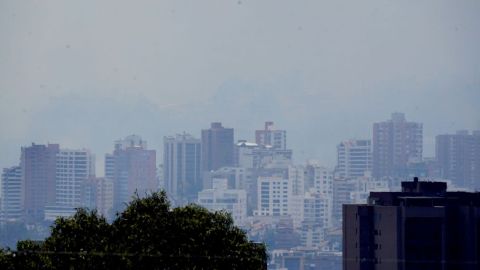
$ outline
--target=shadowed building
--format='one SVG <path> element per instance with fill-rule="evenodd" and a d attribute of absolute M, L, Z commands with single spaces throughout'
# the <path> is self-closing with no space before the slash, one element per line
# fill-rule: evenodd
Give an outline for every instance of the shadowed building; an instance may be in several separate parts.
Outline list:
<path fill-rule="evenodd" d="M 140 145 L 134 147 L 127 148 L 124 150 L 120 149 L 113 152 L 114 160 L 114 172 L 113 177 L 114 197 L 114 208 L 123 207 L 124 203 L 128 203 L 136 191 L 140 196 L 144 196 L 148 193 L 156 190 L 156 151 L 143 149 Z"/>
<path fill-rule="evenodd" d="M 37 145 L 32 143 L 32 146 L 26 147 L 22 147 L 21 152 L 22 182 L 22 195 L 24 214 L 24 221 L 28 223 L 33 223 L 43 221 L 45 216 L 45 210 L 46 206 L 55 203 L 56 179 L 56 156 L 59 152 L 59 144 Z"/>
<path fill-rule="evenodd" d="M 229 167 L 234 165 L 234 128 L 224 128 L 221 123 L 212 123 L 210 129 L 203 129 L 201 133 L 202 147 L 202 172 L 209 171 L 215 171 L 223 167 Z"/>
<path fill-rule="evenodd" d="M 437 165 L 441 167 L 443 171 L 443 177 L 452 181 L 453 184 L 458 187 L 475 188 L 476 190 L 480 189 L 480 131 L 473 131 L 473 135 L 469 135 L 467 131 L 457 131 L 456 135 L 438 135 L 436 138 L 436 157 Z"/>
<path fill-rule="evenodd" d="M 202 190 L 203 184 L 201 178 L 201 141 L 186 133 L 173 136 L 165 136 L 163 140 L 164 144 L 164 158 L 163 177 L 166 189 L 169 195 L 174 198 L 176 202 L 180 205 L 184 203 L 184 201 L 191 201 L 186 198 L 197 197 L 199 191 Z"/>
<path fill-rule="evenodd" d="M 393 176 L 395 167 L 400 166 L 404 166 L 409 159 L 414 158 L 421 160 L 422 158 L 423 146 L 423 123 L 407 122 L 403 113 L 392 113 L 392 118 L 386 122 L 376 123 L 373 126 L 373 164 L 373 170 L 372 175 L 377 178 L 384 177 Z"/>
<path fill-rule="evenodd" d="M 478 269 L 480 256 L 480 193 L 456 192 L 447 192 L 447 183 L 439 182 L 419 182 L 417 177 L 413 182 L 402 182 L 402 192 L 371 192 L 367 204 L 343 205 L 343 269 L 463 269 Z"/>

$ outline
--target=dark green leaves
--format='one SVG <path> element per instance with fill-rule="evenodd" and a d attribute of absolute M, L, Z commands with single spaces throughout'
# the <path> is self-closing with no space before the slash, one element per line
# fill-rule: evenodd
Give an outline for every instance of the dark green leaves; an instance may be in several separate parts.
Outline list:
<path fill-rule="evenodd" d="M 264 269 L 267 258 L 265 244 L 258 247 L 249 242 L 244 232 L 235 226 L 229 214 L 225 212 L 210 212 L 203 208 L 193 204 L 171 210 L 165 192 L 155 192 L 143 199 L 136 195 L 124 211 L 119 214 L 112 224 L 108 224 L 104 218 L 98 216 L 96 210 L 78 209 L 76 214 L 70 218 L 58 218 L 51 230 L 51 235 L 41 247 L 27 240 L 18 242 L 18 251 L 26 251 L 22 258 L 8 254 L 9 250 L 0 251 L 0 269 L 16 268 L 61 269 L 216 269 Z"/>

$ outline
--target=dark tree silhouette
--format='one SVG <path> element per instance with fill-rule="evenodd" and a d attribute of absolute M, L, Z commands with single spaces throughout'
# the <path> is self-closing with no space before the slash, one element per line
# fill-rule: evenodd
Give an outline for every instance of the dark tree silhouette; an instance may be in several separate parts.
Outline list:
<path fill-rule="evenodd" d="M 155 269 L 265 269 L 267 257 L 265 244 L 256 245 L 248 240 L 244 232 L 233 225 L 233 220 L 227 212 L 212 212 L 193 204 L 172 209 L 163 190 L 142 198 L 136 195 L 133 200 L 117 218 L 110 224 L 94 210 L 78 209 L 76 214 L 69 218 L 58 218 L 51 228 L 51 234 L 41 246 L 28 240 L 17 242 L 17 253 L 7 249 L 0 251 L 0 269 L 10 269 L 34 268 L 39 269 Z"/>

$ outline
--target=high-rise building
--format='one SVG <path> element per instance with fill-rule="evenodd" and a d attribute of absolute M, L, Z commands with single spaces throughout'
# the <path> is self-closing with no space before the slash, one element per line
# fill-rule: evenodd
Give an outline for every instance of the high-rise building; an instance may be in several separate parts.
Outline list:
<path fill-rule="evenodd" d="M 340 177 L 351 178 L 356 178 L 364 176 L 366 171 L 372 172 L 372 145 L 371 140 L 351 140 L 346 142 L 341 142 L 337 147 L 337 163 L 336 172 L 338 172 Z"/>
<path fill-rule="evenodd" d="M 75 150 L 67 149 L 61 149 L 56 157 L 56 176 L 55 199 L 55 204 L 57 205 L 77 207 L 81 205 L 80 187 L 83 181 L 91 176 L 95 176 L 95 155 L 91 153 L 88 149 Z"/>
<path fill-rule="evenodd" d="M 80 186 L 80 191 L 81 205 L 90 209 L 97 209 L 98 214 L 111 218 L 113 213 L 112 214 L 113 204 L 113 180 L 106 178 L 99 178 L 92 176 L 83 180 Z"/>
<path fill-rule="evenodd" d="M 264 130 L 257 130 L 255 131 L 255 135 L 256 143 L 259 145 L 267 146 L 267 145 L 277 149 L 286 149 L 286 131 L 284 130 L 276 130 L 276 129 L 273 122 L 269 121 L 270 122 L 265 122 L 265 126 Z"/>
<path fill-rule="evenodd" d="M 4 221 L 12 219 L 17 219 L 17 220 L 22 218 L 22 198 L 21 194 L 22 188 L 21 181 L 22 183 L 22 171 L 20 166 L 13 166 L 15 167 L 7 168 L 3 169 L 0 181 L 0 221 Z"/>
<path fill-rule="evenodd" d="M 207 129 L 203 129 L 201 134 L 202 146 L 202 172 L 208 171 L 217 170 L 223 167 L 227 167 L 234 166 L 234 128 L 227 128 L 223 127 L 221 123 L 212 123 L 211 128 Z"/>
<path fill-rule="evenodd" d="M 320 194 L 329 196 L 333 196 L 333 169 L 322 165 L 316 164 L 308 164 L 304 166 L 305 176 L 305 190 L 315 194 Z"/>
<path fill-rule="evenodd" d="M 20 166 L 22 169 L 22 197 L 24 217 L 24 222 L 31 223 L 43 221 L 45 217 L 45 207 L 55 203 L 56 171 L 56 156 L 59 151 L 59 144 L 37 145 L 32 143 L 32 146 L 22 147 L 21 152 L 21 161 Z"/>
<path fill-rule="evenodd" d="M 371 192 L 367 204 L 347 204 L 343 206 L 343 269 L 478 269 L 480 262 L 480 194 L 464 192 L 447 192 L 447 185 L 443 182 L 419 182 L 417 177 L 413 182 L 402 182 L 402 192 Z"/>
<path fill-rule="evenodd" d="M 126 150 L 127 148 L 136 147 L 140 147 L 145 150 L 147 150 L 147 141 L 142 140 L 141 136 L 137 135 L 131 135 L 127 136 L 123 139 L 115 140 L 114 145 L 114 150 Z M 113 179 L 114 175 L 114 155 L 109 153 L 108 153 L 106 154 L 105 155 L 105 161 L 104 168 L 105 178 Z"/>
<path fill-rule="evenodd" d="M 444 179 L 449 179 L 457 187 L 464 187 L 479 190 L 480 188 L 480 131 L 474 131 L 472 135 L 469 135 L 468 131 L 457 131 L 456 135 L 438 135 L 436 138 L 436 159 L 437 165 L 441 167 L 443 171 L 443 175 Z"/>
<path fill-rule="evenodd" d="M 422 160 L 423 142 L 423 124 L 412 122 L 406 122 L 404 113 L 392 113 L 392 118 L 386 122 L 376 123 L 373 126 L 373 177 L 384 177 L 393 176 L 395 167 L 400 166 L 400 167 L 405 166 L 406 162 L 412 159 Z"/>
<path fill-rule="evenodd" d="M 182 204 L 190 198 L 196 197 L 199 191 L 203 189 L 203 185 L 201 177 L 201 153 L 202 141 L 188 134 L 178 134 L 174 136 L 167 136 L 163 138 L 164 148 L 163 181 L 164 181 L 167 192 L 178 204 Z"/>
<path fill-rule="evenodd" d="M 285 179 L 281 176 L 275 176 L 271 177 L 258 177 L 258 187 L 257 191 L 258 197 L 257 206 L 257 210 L 254 211 L 254 215 L 259 216 L 288 216 L 290 213 L 290 200 L 292 196 L 293 189 L 292 184 L 288 179 Z"/>
<path fill-rule="evenodd" d="M 324 228 L 328 228 L 332 226 L 332 217 L 333 197 L 325 195 L 317 194 L 312 194 L 307 191 L 304 195 L 294 196 L 293 195 L 289 202 L 290 212 L 291 217 L 294 221 L 294 227 L 298 228 L 301 227 L 303 222 L 312 222 L 321 224 Z"/>
<path fill-rule="evenodd" d="M 259 193 L 258 189 L 261 184 L 260 181 L 262 178 L 269 177 L 273 177 L 279 179 L 288 179 L 288 168 L 271 168 L 267 169 L 263 168 L 261 169 L 247 169 L 247 183 L 251 183 L 250 187 L 247 191 L 248 201 L 248 211 L 249 215 L 253 214 L 254 209 L 258 209 L 258 204 L 260 201 L 261 197 L 265 197 L 264 194 Z"/>
<path fill-rule="evenodd" d="M 156 150 L 146 150 L 141 146 L 135 146 L 124 149 L 118 149 L 113 152 L 114 160 L 114 172 L 113 176 L 114 194 L 114 206 L 116 210 L 120 209 L 131 200 L 136 191 L 141 197 L 152 191 L 156 191 L 157 182 L 156 179 Z"/>

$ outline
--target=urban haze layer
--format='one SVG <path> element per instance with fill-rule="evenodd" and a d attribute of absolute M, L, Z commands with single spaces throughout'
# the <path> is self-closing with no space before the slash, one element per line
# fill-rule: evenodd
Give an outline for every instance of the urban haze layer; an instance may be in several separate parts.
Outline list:
<path fill-rule="evenodd" d="M 104 154 L 104 176 L 98 178 L 95 166 L 97 156 L 88 149 L 70 149 L 56 143 L 38 144 L 34 143 L 20 148 L 18 165 L 3 169 L 0 185 L 0 221 L 5 231 L 8 225 L 16 224 L 17 234 L 3 235 L 2 245 L 14 246 L 11 242 L 23 237 L 43 238 L 48 235 L 48 227 L 58 217 L 70 217 L 78 207 L 96 208 L 100 214 L 112 221 L 116 212 L 121 211 L 137 192 L 142 197 L 154 191 L 165 190 L 173 207 L 195 202 L 211 211 L 225 210 L 231 214 L 236 226 L 246 230 L 250 240 L 267 242 L 273 264 L 282 264 L 282 256 L 304 258 L 306 253 L 314 255 L 341 267 L 343 204 L 366 204 L 371 192 L 401 191 L 403 181 L 417 177 L 422 181 L 438 181 L 447 183 L 449 191 L 472 191 L 480 189 L 480 131 L 459 130 L 456 134 L 436 135 L 435 157 L 423 157 L 423 123 L 407 121 L 404 113 L 394 112 L 388 120 L 373 124 L 373 137 L 337 142 L 336 167 L 328 167 L 313 159 L 301 160 L 302 165 L 294 165 L 294 150 L 289 148 L 287 131 L 276 127 L 272 121 L 266 121 L 264 127 L 251 132 L 255 141 L 235 140 L 234 128 L 215 122 L 201 131 L 201 136 L 197 138 L 190 134 L 182 133 L 163 137 L 163 164 L 158 164 L 156 150 L 150 148 L 140 135 L 130 135 L 112 142 L 112 152 Z"/>

